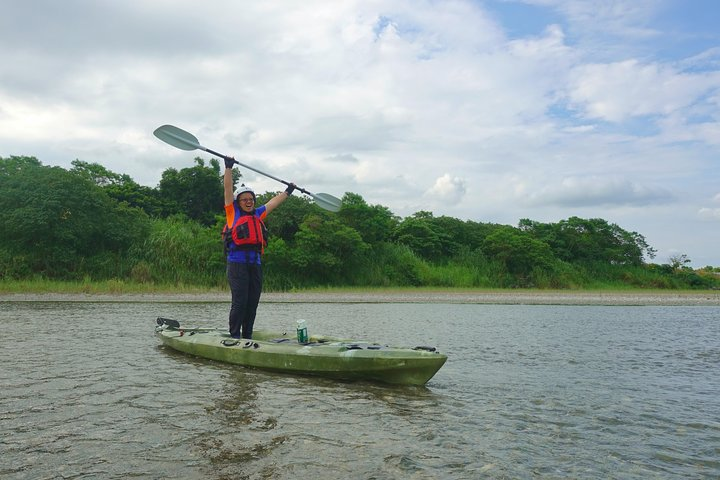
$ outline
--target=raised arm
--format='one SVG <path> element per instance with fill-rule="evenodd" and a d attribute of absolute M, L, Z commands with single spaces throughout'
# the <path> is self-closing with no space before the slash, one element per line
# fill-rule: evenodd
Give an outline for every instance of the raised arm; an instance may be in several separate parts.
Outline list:
<path fill-rule="evenodd" d="M 285 191 L 281 192 L 269 200 L 265 205 L 267 214 L 268 214 L 287 199 L 291 195 L 295 188 L 295 184 L 291 183 Z"/>
<path fill-rule="evenodd" d="M 225 205 L 229 205 L 233 203 L 234 200 L 233 195 L 233 181 L 232 168 L 233 164 L 226 161 L 225 164 L 225 169 L 223 178 L 224 192 L 224 197 Z"/>

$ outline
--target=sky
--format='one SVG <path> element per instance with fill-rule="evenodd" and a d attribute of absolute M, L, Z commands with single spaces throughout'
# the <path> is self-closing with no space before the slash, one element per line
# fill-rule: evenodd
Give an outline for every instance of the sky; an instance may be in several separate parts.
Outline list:
<path fill-rule="evenodd" d="M 332 0 L 274 1 L 198 0 L 1 0 L 0 7 L 0 156 L 36 156 L 44 164 L 70 168 L 74 159 L 98 164 L 155 188 L 166 169 L 193 167 L 195 157 L 211 158 L 205 151 L 181 151 L 159 141 L 151 132 L 168 123 L 193 133 L 202 145 L 316 193 L 358 193 L 371 205 L 383 205 L 403 219 L 421 210 L 477 222 L 516 225 L 522 219 L 555 223 L 570 217 L 601 218 L 642 235 L 657 252 L 654 263 L 665 263 L 684 254 L 694 267 L 720 266 L 720 27 L 720 3 L 715 0 Z M 285 188 L 277 182 L 242 168 L 243 180 L 261 193 Z"/>

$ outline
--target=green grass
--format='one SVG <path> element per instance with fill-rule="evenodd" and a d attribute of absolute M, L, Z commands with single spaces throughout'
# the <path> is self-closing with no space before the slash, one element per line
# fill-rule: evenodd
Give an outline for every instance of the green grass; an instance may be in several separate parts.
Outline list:
<path fill-rule="evenodd" d="M 146 294 L 179 293 L 199 294 L 204 293 L 214 293 L 226 291 L 226 289 L 179 284 L 179 285 L 144 283 L 120 280 L 86 281 L 65 281 L 38 279 L 30 280 L 0 280 L 0 293 L 7 294 L 15 294 L 30 293 L 34 294 L 53 293 L 84 294 Z"/>
<path fill-rule="evenodd" d="M 27 280 L 0 280 L 0 294 L 47 294 L 52 293 L 101 295 L 114 294 L 208 294 L 229 292 L 227 287 L 209 287 L 180 284 L 167 284 L 145 283 L 121 280 L 83 281 L 64 281 L 40 279 L 31 279 Z M 331 294 L 354 293 L 384 294 L 421 293 L 498 293 L 507 292 L 532 294 L 533 293 L 574 293 L 591 292 L 614 293 L 677 294 L 690 293 L 694 294 L 707 293 L 708 290 L 647 288 L 615 283 L 604 283 L 598 282 L 582 288 L 557 289 L 549 288 L 503 288 L 435 286 L 423 287 L 399 287 L 344 286 L 340 287 L 324 286 L 315 286 L 307 288 L 293 288 L 289 292 L 298 293 L 327 293 Z M 274 290 L 265 288 L 266 293 Z"/>

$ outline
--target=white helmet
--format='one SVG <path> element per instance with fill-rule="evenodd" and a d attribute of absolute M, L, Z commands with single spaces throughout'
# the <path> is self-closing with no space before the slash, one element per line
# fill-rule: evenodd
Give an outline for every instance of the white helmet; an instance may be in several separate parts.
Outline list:
<path fill-rule="evenodd" d="M 254 190 L 251 187 L 247 186 L 243 183 L 237 189 L 234 194 L 234 198 L 236 198 L 243 193 L 247 193 L 248 192 L 252 194 L 254 200 L 256 197 Z"/>

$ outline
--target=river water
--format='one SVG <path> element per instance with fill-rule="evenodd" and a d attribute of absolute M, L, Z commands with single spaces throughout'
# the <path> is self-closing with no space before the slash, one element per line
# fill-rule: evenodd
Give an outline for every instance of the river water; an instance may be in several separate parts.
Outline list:
<path fill-rule="evenodd" d="M 720 307 L 647 307 L 433 304 L 353 304 L 261 303 L 257 328 L 290 329 L 298 318 L 306 318 L 311 333 L 376 340 L 393 345 L 434 345 L 449 356 L 448 362 L 425 387 L 404 387 L 268 373 L 188 357 L 160 346 L 153 333 L 156 316 L 175 318 L 190 326 L 225 326 L 227 303 L 144 303 L 0 302 L 0 432 L 0 479 L 102 478 L 264 479 L 321 478 L 377 479 L 574 478 L 720 478 Z"/>

